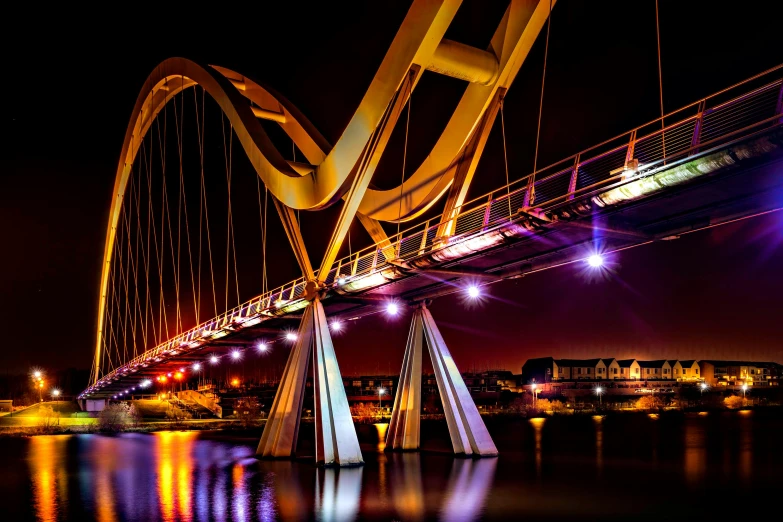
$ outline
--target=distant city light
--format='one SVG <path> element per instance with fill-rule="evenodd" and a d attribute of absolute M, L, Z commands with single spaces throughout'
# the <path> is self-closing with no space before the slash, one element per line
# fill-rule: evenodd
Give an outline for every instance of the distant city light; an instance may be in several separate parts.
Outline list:
<path fill-rule="evenodd" d="M 140 387 L 143 388 L 149 387 L 152 384 L 151 381 L 152 380 L 146 379 L 140 383 Z"/>
<path fill-rule="evenodd" d="M 201 363 L 195 362 L 192 366 L 193 371 L 200 371 L 201 369 Z"/>
<path fill-rule="evenodd" d="M 52 396 L 57 397 L 59 396 L 61 392 L 60 391 L 59 389 L 56 389 L 52 390 Z"/>
<path fill-rule="evenodd" d="M 241 352 L 237 350 L 235 350 L 231 352 L 231 356 L 233 360 L 239 360 L 241 357 Z"/>
<path fill-rule="evenodd" d="M 287 332 L 285 335 L 286 340 L 291 341 L 296 341 L 297 339 L 297 334 L 294 332 Z"/>
<path fill-rule="evenodd" d="M 166 374 L 168 375 L 166 376 L 171 377 L 172 375 L 172 373 L 170 372 Z"/>
<path fill-rule="evenodd" d="M 174 377 L 175 379 L 180 380 L 183 378 L 183 373 L 181 372 L 176 372 L 175 376 Z"/>
<path fill-rule="evenodd" d="M 240 381 L 239 380 L 238 378 L 233 378 L 231 381 L 231 385 L 235 387 L 239 386 Z"/>
<path fill-rule="evenodd" d="M 336 320 L 331 323 L 331 327 L 333 331 L 338 332 L 342 330 L 343 326 L 342 322 Z"/>
<path fill-rule="evenodd" d="M 33 374 L 36 379 L 38 379 L 42 376 L 41 371 L 35 371 Z"/>
<path fill-rule="evenodd" d="M 386 307 L 386 311 L 389 315 L 394 316 L 398 314 L 399 310 L 399 308 L 397 304 L 392 302 L 393 303 L 388 303 Z"/>
<path fill-rule="evenodd" d="M 218 357 L 214 355 L 210 357 L 210 363 L 214 365 L 215 364 L 217 364 L 219 359 L 218 358 Z"/>
<path fill-rule="evenodd" d="M 707 384 L 703 382 L 700 385 L 701 390 L 706 390 L 707 388 Z"/>
<path fill-rule="evenodd" d="M 263 342 L 259 342 L 261 343 L 258 343 L 257 348 L 260 352 L 265 352 L 268 350 L 268 346 L 267 343 Z"/>
<path fill-rule="evenodd" d="M 166 383 L 168 379 L 167 380 L 167 376 L 163 375 L 165 376 L 161 376 L 159 380 L 160 380 L 161 383 Z"/>
<path fill-rule="evenodd" d="M 602 387 L 598 386 L 595 390 L 597 394 L 601 394 L 604 391 Z"/>
<path fill-rule="evenodd" d="M 183 373 L 185 372 L 185 368 L 183 367 L 179 369 L 179 372 Z"/>
<path fill-rule="evenodd" d="M 468 288 L 468 296 L 473 299 L 477 298 L 480 296 L 480 292 L 479 288 L 475 285 L 470 285 Z"/>
<path fill-rule="evenodd" d="M 588 257 L 587 261 L 590 267 L 595 268 L 599 268 L 603 265 L 604 261 L 603 257 L 599 254 L 593 254 Z"/>

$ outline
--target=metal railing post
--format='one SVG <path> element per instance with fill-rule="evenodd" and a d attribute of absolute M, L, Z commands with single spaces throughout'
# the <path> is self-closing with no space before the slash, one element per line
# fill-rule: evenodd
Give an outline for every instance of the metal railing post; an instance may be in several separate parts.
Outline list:
<path fill-rule="evenodd" d="M 697 153 L 700 142 L 701 137 L 706 100 L 701 100 L 698 107 L 698 111 L 692 139 L 691 144 L 691 151 L 689 154 L 689 156 Z"/>
<path fill-rule="evenodd" d="M 490 219 L 492 201 L 493 199 L 493 194 L 489 194 L 484 214 L 482 221 L 482 227 L 483 229 L 487 227 Z"/>
<path fill-rule="evenodd" d="M 358 266 L 359 256 L 359 252 L 356 253 L 356 258 L 354 261 L 351 272 L 351 276 L 355 276 L 357 272 Z"/>
<path fill-rule="evenodd" d="M 426 247 L 427 238 L 430 226 L 430 220 L 427 220 L 425 224 L 423 233 L 422 234 L 422 238 L 420 243 L 420 247 L 418 253 L 418 255 L 422 255 Z"/>
<path fill-rule="evenodd" d="M 577 187 L 578 175 L 578 170 L 579 172 L 581 154 L 577 154 L 575 158 L 568 189 L 568 200 L 573 200 L 575 196 L 575 192 Z"/>

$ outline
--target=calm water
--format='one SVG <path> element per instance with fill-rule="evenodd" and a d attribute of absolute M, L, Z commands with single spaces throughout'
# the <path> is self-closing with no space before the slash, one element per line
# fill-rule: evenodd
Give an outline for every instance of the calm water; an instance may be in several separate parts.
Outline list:
<path fill-rule="evenodd" d="M 359 426 L 366 465 L 360 469 L 320 470 L 306 461 L 258 461 L 252 457 L 256 439 L 238 439 L 197 432 L 164 432 L 152 434 L 43 436 L 26 439 L 0 439 L 0 520 L 338 520 L 474 520 L 478 519 L 593 520 L 672 520 L 747 515 L 759 509 L 764 512 L 783 490 L 783 417 L 776 414 L 734 412 L 659 416 L 628 415 L 603 418 L 573 417 L 495 422 L 488 424 L 502 455 L 496 459 L 456 459 L 447 454 L 447 433 L 444 423 L 424 424 L 423 453 L 385 454 L 378 439 L 385 426 Z M 313 443 L 305 438 L 301 444 L 305 450 Z M 304 437 L 313 425 L 303 425 Z"/>

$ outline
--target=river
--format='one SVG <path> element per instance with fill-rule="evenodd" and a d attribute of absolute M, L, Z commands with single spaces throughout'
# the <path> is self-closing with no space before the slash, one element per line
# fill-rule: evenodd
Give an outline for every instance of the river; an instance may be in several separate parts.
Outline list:
<path fill-rule="evenodd" d="M 423 422 L 421 453 L 387 453 L 381 440 L 387 425 L 361 425 L 358 430 L 366 463 L 363 467 L 341 470 L 316 468 L 310 461 L 259 461 L 253 458 L 256 436 L 243 438 L 227 433 L 183 431 L 115 435 L 60 435 L 0 439 L 3 470 L 0 476 L 0 520 L 82 521 L 159 520 L 484 520 L 675 520 L 757 516 L 776 510 L 777 494 L 783 493 L 783 414 L 757 411 L 647 415 L 575 416 L 540 419 L 490 419 L 487 423 L 500 452 L 499 458 L 474 460 L 449 456 L 445 422 Z M 312 446 L 312 424 L 303 424 L 300 447 L 305 454 Z"/>

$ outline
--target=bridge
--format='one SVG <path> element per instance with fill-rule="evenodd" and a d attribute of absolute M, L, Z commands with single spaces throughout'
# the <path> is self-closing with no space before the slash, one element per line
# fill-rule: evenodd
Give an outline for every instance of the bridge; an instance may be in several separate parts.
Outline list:
<path fill-rule="evenodd" d="M 277 92 L 235 71 L 174 57 L 161 63 L 147 79 L 134 107 L 117 168 L 103 263 L 94 363 L 90 386 L 78 397 L 82 402 L 122 400 L 173 377 L 186 380 L 223 359 L 241 359 L 245 352 L 264 351 L 270 342 L 290 343 L 291 351 L 258 448 L 258 456 L 280 458 L 295 454 L 306 380 L 312 370 L 315 399 L 316 461 L 326 465 L 353 466 L 363 463 L 331 337 L 345 320 L 379 312 L 397 314 L 402 306 L 414 311 L 387 438 L 388 449 L 418 450 L 422 358 L 425 344 L 433 366 L 455 454 L 493 456 L 498 454 L 428 307 L 433 299 L 455 293 L 478 297 L 487 285 L 578 262 L 600 269 L 603 256 L 780 209 L 783 204 L 783 66 L 778 66 L 555 163 L 519 176 L 506 171 L 507 183 L 484 195 L 468 198 L 476 169 L 496 119 L 505 118 L 503 101 L 539 33 L 547 31 L 553 2 L 512 1 L 486 50 L 442 38 L 460 3 L 416 0 L 411 7 L 360 104 L 337 143 L 331 146 L 298 109 Z M 228 309 L 208 320 L 200 321 L 202 253 L 202 214 L 207 214 L 204 151 L 205 132 L 205 94 L 220 110 L 228 194 L 228 226 L 233 227 L 231 203 L 231 150 L 236 138 L 257 176 L 259 209 L 265 217 L 267 195 L 271 199 L 303 276 L 241 303 Z M 396 188 L 383 190 L 369 186 L 395 127 L 408 125 L 411 95 L 425 71 L 461 79 L 468 86 L 428 158 Z M 340 212 L 319 268 L 313 266 L 300 227 L 299 211 L 319 211 L 337 206 Z M 185 170 L 200 173 L 198 252 L 198 276 L 194 276 L 184 177 Z M 176 126 L 179 195 L 174 229 L 165 170 L 165 135 Z M 199 159 L 191 169 L 183 159 L 185 92 L 194 91 Z M 176 291 L 176 318 L 170 334 L 163 287 L 169 258 Z M 364 227 L 374 243 L 355 252 L 345 242 L 354 221 Z M 187 329 L 183 317 L 185 280 L 194 294 L 195 325 Z M 159 154 L 164 179 L 160 195 L 152 191 L 152 167 Z M 289 160 L 276 144 L 280 131 L 295 145 Z M 180 273 L 180 251 L 187 248 L 191 277 Z M 237 262 L 231 227 L 227 236 L 226 285 L 230 253 Z M 158 199 L 166 205 L 155 217 L 151 202 Z M 159 293 L 157 324 L 152 296 Z"/>

